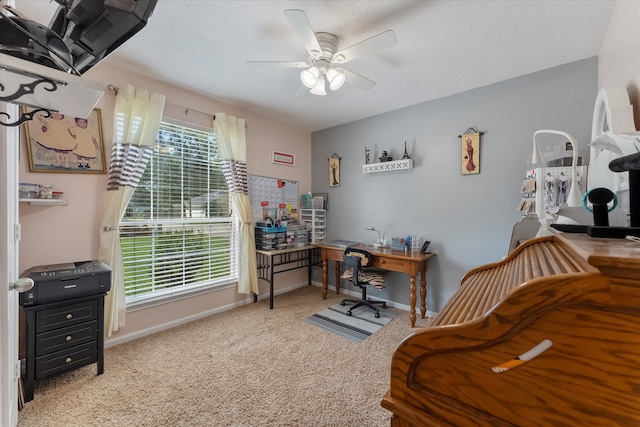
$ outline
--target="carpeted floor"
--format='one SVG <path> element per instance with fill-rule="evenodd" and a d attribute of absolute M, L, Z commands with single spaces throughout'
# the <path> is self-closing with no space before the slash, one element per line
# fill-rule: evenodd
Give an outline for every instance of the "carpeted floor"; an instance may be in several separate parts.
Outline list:
<path fill-rule="evenodd" d="M 397 344 L 411 332 L 407 311 L 403 312 L 363 342 L 355 342 L 307 323 L 304 319 L 340 301 L 344 297 L 331 292 L 326 300 L 322 300 L 320 288 L 309 286 L 276 297 L 274 310 L 269 310 L 267 299 L 105 350 L 105 374 L 96 376 L 96 364 L 36 382 L 35 397 L 19 414 L 19 427 L 162 426 L 313 426 L 389 426 L 391 414 L 380 406 L 380 400 L 388 388 L 390 359 Z M 424 326 L 427 320 L 418 320 L 417 326 Z"/>

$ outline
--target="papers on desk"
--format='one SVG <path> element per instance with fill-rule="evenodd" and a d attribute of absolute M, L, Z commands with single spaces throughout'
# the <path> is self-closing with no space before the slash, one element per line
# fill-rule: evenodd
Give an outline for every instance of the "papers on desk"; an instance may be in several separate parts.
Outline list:
<path fill-rule="evenodd" d="M 335 240 L 333 241 L 324 243 L 326 244 L 326 245 L 339 247 L 342 248 L 346 248 L 351 246 L 355 246 L 360 244 L 359 242 L 344 240 Z"/>

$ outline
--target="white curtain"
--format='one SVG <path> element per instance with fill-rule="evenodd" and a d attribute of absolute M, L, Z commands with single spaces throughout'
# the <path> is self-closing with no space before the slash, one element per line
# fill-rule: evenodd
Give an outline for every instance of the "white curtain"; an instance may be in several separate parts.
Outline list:
<path fill-rule="evenodd" d="M 239 267 L 238 292 L 247 294 L 252 293 L 258 294 L 258 285 L 256 264 L 255 238 L 248 192 L 246 165 L 246 150 L 245 121 L 234 116 L 228 116 L 223 113 L 216 113 L 214 123 L 214 130 L 224 173 L 230 192 L 233 210 L 239 219 L 240 224 L 239 237 Z"/>
<path fill-rule="evenodd" d="M 147 90 L 137 89 L 130 85 L 124 88 L 120 88 L 116 97 L 114 115 L 114 138 L 109 171 L 107 191 L 105 197 L 103 218 L 100 227 L 100 244 L 99 259 L 112 267 L 112 287 L 105 300 L 105 336 L 109 337 L 112 333 L 125 325 L 126 306 L 125 301 L 124 272 L 118 227 L 128 203 L 152 155 L 162 115 L 165 99 L 164 95 L 150 94 Z"/>

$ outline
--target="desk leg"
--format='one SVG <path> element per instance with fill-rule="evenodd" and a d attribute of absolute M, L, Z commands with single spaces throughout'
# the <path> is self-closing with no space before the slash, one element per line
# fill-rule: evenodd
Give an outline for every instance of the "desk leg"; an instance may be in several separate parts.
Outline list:
<path fill-rule="evenodd" d="M 415 308 L 416 304 L 416 276 L 410 276 L 410 294 L 409 298 L 410 302 L 410 318 L 411 328 L 415 327 L 416 317 L 416 312 Z"/>
<path fill-rule="evenodd" d="M 327 273 L 328 265 L 328 260 L 324 257 L 323 256 L 322 263 L 322 283 L 323 281 L 322 289 L 322 293 L 323 299 L 326 299 L 327 295 L 328 283 L 328 277 Z"/>
<path fill-rule="evenodd" d="M 312 255 L 313 249 L 308 249 L 307 253 L 308 263 L 308 285 L 311 285 L 312 275 L 312 265 L 313 257 Z"/>
<path fill-rule="evenodd" d="M 273 256 L 269 256 L 269 263 L 270 279 L 269 283 L 270 287 L 270 299 L 269 308 L 273 310 L 274 300 L 273 296 L 274 292 L 274 269 Z"/>
<path fill-rule="evenodd" d="M 421 319 L 424 319 L 426 314 L 426 299 L 427 295 L 426 282 L 426 270 L 425 272 L 424 270 L 420 272 L 421 279 L 420 280 L 420 286 L 421 306 L 420 308 L 421 312 Z"/>
<path fill-rule="evenodd" d="M 341 263 L 337 261 L 335 263 L 335 280 L 336 278 L 335 284 L 336 290 L 336 294 L 340 294 L 340 289 Z"/>

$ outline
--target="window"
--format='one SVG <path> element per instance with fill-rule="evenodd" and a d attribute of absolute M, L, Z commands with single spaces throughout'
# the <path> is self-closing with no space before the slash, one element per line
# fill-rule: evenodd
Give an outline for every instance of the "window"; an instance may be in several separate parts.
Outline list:
<path fill-rule="evenodd" d="M 201 130 L 161 121 L 153 154 L 138 185 L 129 202 L 119 228 L 123 258 L 126 301 L 128 305 L 176 295 L 195 290 L 223 285 L 237 281 L 238 222 L 232 216 L 229 192 L 219 161 L 215 136 L 211 131 Z"/>

